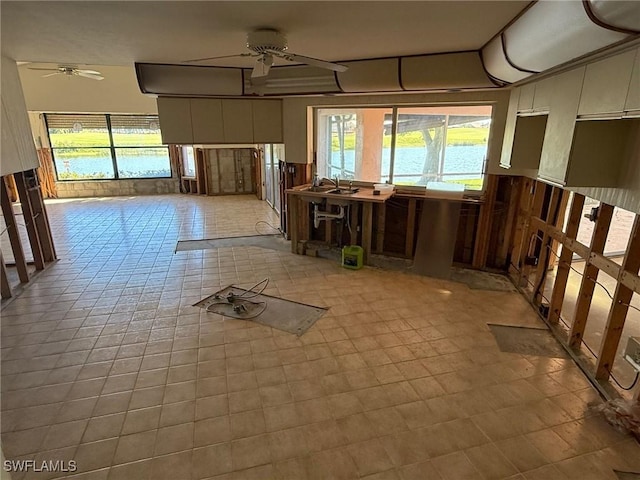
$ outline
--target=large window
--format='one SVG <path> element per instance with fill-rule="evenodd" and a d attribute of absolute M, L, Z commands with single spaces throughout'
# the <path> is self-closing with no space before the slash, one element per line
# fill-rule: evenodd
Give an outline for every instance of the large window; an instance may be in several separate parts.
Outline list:
<path fill-rule="evenodd" d="M 469 190 L 481 190 L 485 168 L 492 107 L 487 105 L 475 106 L 337 108 L 317 110 L 317 167 L 319 176 L 377 182 L 387 182 L 399 185 L 426 185 L 440 187 L 456 184 Z"/>
<path fill-rule="evenodd" d="M 58 180 L 66 181 L 71 180 L 150 178 L 171 178 L 171 170 L 167 146 L 162 145 L 157 115 L 50 114 L 45 115 Z"/>

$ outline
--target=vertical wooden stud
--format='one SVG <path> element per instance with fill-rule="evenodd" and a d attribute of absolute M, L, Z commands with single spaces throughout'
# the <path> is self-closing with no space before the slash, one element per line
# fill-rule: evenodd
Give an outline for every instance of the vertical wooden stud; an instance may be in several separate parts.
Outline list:
<path fill-rule="evenodd" d="M 549 248 L 550 238 L 548 231 L 545 229 L 541 241 L 541 245 L 536 272 L 536 289 L 534 292 L 534 302 L 538 305 L 542 303 L 544 290 L 549 262 L 552 255 Z M 546 214 L 546 223 L 555 225 L 563 193 L 562 188 L 552 187 L 551 197 Z"/>
<path fill-rule="evenodd" d="M 29 277 L 26 262 L 18 228 L 6 183 L 6 177 L 2 177 L 0 184 L 0 202 L 13 253 L 20 282 L 25 283 L 29 282 Z"/>
<path fill-rule="evenodd" d="M 4 299 L 12 297 L 12 293 L 10 285 L 8 280 L 5 263 L 1 251 L 0 254 L 0 296 Z"/>
<path fill-rule="evenodd" d="M 596 281 L 598 276 L 599 269 L 590 262 L 587 258 L 580 289 L 578 296 L 572 325 L 569 337 L 569 346 L 577 350 L 582 342 Z M 604 203 L 600 203 L 599 211 L 591 241 L 590 252 L 602 254 L 606 240 L 613 212 L 613 206 Z"/>
<path fill-rule="evenodd" d="M 618 280 L 604 331 L 596 368 L 596 379 L 605 380 L 609 378 L 624 326 L 629 305 L 635 292 Z M 640 271 L 640 215 L 636 215 L 634 223 L 630 234 L 630 238 L 622 265 L 622 270 L 636 274 Z"/>
<path fill-rule="evenodd" d="M 30 243 L 36 269 L 40 270 L 44 269 L 45 263 L 44 257 L 40 241 L 36 227 L 27 186 L 23 172 L 14 173 L 14 176 L 23 211 L 23 215 Z"/>
<path fill-rule="evenodd" d="M 550 306 L 549 321 L 556 324 L 560 318 L 567 283 L 570 271 L 570 265 L 572 260 L 573 252 L 567 248 L 563 248 L 559 259 Z M 582 194 L 574 194 L 566 230 L 565 237 L 572 240 L 576 238 L 582 214 L 585 198 Z"/>
<path fill-rule="evenodd" d="M 362 217 L 362 245 L 364 252 L 364 263 L 367 264 L 371 253 L 372 237 L 372 225 L 373 211 L 371 202 L 363 202 L 362 209 L 363 212 Z"/>
<path fill-rule="evenodd" d="M 383 253 L 384 236 L 386 217 L 386 206 L 383 202 L 379 204 L 376 204 L 377 213 L 377 217 L 376 226 L 377 224 L 376 233 L 376 237 L 375 241 L 376 245 L 375 249 L 376 253 Z"/>
<path fill-rule="evenodd" d="M 413 257 L 413 252 L 415 240 L 416 211 L 417 202 L 415 198 L 410 198 L 408 203 L 407 226 L 406 230 L 405 251 L 405 256 L 409 258 Z"/>
<path fill-rule="evenodd" d="M 498 182 L 498 175 L 486 175 L 485 197 L 484 202 L 481 206 L 478 222 L 478 226 L 476 234 L 472 264 L 473 268 L 481 268 L 485 266 L 489 247 L 489 240 L 494 209 L 495 205 Z"/>

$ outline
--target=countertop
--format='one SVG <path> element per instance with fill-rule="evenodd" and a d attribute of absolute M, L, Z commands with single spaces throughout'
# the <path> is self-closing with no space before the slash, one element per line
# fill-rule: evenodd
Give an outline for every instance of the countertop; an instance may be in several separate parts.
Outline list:
<path fill-rule="evenodd" d="M 359 191 L 353 194 L 346 195 L 344 194 L 331 194 L 324 192 L 316 192 L 305 190 L 311 186 L 309 183 L 305 185 L 297 186 L 286 190 L 286 193 L 294 195 L 323 198 L 331 197 L 354 201 L 377 203 L 383 203 L 393 196 L 394 192 L 386 193 L 380 193 L 380 195 L 373 195 L 373 188 L 359 187 Z"/>

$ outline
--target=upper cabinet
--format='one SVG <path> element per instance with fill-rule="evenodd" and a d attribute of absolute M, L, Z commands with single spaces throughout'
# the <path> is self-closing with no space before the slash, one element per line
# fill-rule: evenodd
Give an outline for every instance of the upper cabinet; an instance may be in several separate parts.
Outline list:
<path fill-rule="evenodd" d="M 253 134 L 255 143 L 283 143 L 282 113 L 282 104 L 281 100 L 253 100 L 252 106 L 253 120 Z"/>
<path fill-rule="evenodd" d="M 556 76 L 543 79 L 539 81 L 535 84 L 535 91 L 533 101 L 533 110 L 536 112 L 549 112 L 551 104 L 553 91 L 555 87 Z"/>
<path fill-rule="evenodd" d="M 194 144 L 192 124 L 191 105 L 188 99 L 180 98 L 158 97 L 157 102 L 162 141 L 165 144 Z"/>
<path fill-rule="evenodd" d="M 231 144 L 282 143 L 283 139 L 282 122 L 282 107 L 281 100 L 273 99 L 235 99 L 181 98 L 158 97 L 158 107 L 163 143 L 194 144 Z"/>
<path fill-rule="evenodd" d="M 253 125 L 252 100 L 236 99 L 222 99 L 222 106 L 223 128 L 225 143 L 254 143 L 253 134 Z"/>
<path fill-rule="evenodd" d="M 625 109 L 630 87 L 632 83 L 632 76 L 637 50 L 633 50 L 587 65 L 578 112 L 579 116 L 622 113 Z"/>
<path fill-rule="evenodd" d="M 209 144 L 224 143 L 225 140 L 223 126 L 222 100 L 218 99 L 190 99 L 191 109 L 191 123 L 192 123 L 194 143 L 201 144 Z"/>
<path fill-rule="evenodd" d="M 569 158 L 580 98 L 581 88 L 584 76 L 585 66 L 561 74 L 555 77 L 554 86 L 551 96 L 551 106 L 546 127 L 538 175 L 542 180 L 561 185 L 566 185 Z"/>

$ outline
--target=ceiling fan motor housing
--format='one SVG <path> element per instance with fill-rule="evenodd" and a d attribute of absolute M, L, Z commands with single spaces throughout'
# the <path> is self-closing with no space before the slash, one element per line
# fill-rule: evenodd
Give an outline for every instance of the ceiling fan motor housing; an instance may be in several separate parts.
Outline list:
<path fill-rule="evenodd" d="M 284 52 L 288 47 L 286 37 L 281 33 L 275 30 L 269 29 L 261 29 L 249 33 L 247 36 L 247 48 L 250 50 L 260 54 L 270 51 L 277 51 Z"/>

